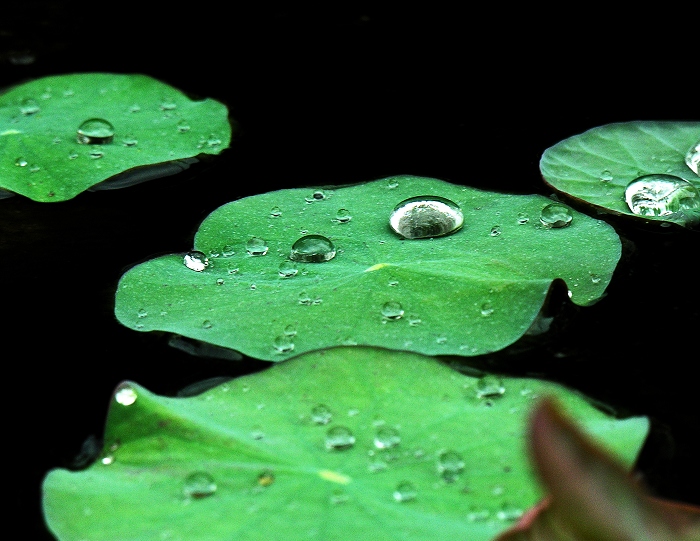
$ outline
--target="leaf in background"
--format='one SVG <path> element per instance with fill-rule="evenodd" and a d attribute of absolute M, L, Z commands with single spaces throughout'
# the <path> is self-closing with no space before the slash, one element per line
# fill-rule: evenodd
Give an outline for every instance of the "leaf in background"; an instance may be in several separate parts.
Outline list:
<path fill-rule="evenodd" d="M 201 253 L 183 264 L 183 254 L 167 255 L 133 267 L 121 278 L 116 295 L 115 315 L 122 324 L 139 331 L 163 330 L 240 351 L 255 358 L 277 361 L 299 353 L 339 345 L 372 345 L 427 354 L 477 355 L 502 349 L 520 338 L 535 320 L 553 280 L 565 279 L 573 302 L 584 306 L 601 298 L 620 256 L 620 239 L 609 225 L 564 207 L 564 216 L 574 217 L 567 227 L 544 227 L 539 216 L 553 201 L 539 195 L 521 196 L 482 191 L 428 178 L 402 176 L 327 191 L 299 189 L 282 190 L 240 199 L 218 208 L 205 219 L 195 237 L 194 248 Z M 393 231 L 388 221 L 396 204 L 419 195 L 440 196 L 457 204 L 463 212 L 464 225 L 452 234 L 434 238 L 405 239 Z M 324 236 L 334 244 L 335 257 L 321 262 L 289 261 L 294 243 L 307 234 Z"/>
<path fill-rule="evenodd" d="M 566 139 L 547 149 L 540 159 L 540 170 L 544 179 L 553 189 L 614 214 L 633 216 L 637 219 L 671 222 L 687 227 L 700 223 L 700 178 L 698 174 L 698 155 L 697 146 L 700 142 L 700 122 L 637 121 L 604 125 Z M 627 186 L 641 177 L 648 177 L 633 185 L 626 193 Z"/>
<path fill-rule="evenodd" d="M 532 417 L 530 432 L 530 451 L 538 473 L 549 494 L 545 500 L 525 515 L 517 525 L 499 537 L 497 541 L 616 541 L 624 539 L 644 541 L 696 541 L 700 539 L 700 508 L 675 502 L 650 497 L 642 487 L 631 479 L 624 466 L 588 438 L 569 420 L 564 417 L 554 401 L 547 400 L 537 407 Z"/>
<path fill-rule="evenodd" d="M 527 379 L 464 376 L 430 357 L 375 348 L 345 347 L 310 353 L 253 375 L 238 378 L 193 398 L 164 398 L 129 382 L 120 385 L 113 396 L 107 421 L 103 455 L 85 471 L 52 470 L 45 479 L 43 504 L 47 524 L 60 541 L 119 541 L 137 539 L 204 541 L 284 539 L 288 541 L 304 540 L 413 539 L 443 541 L 450 538 L 486 541 L 505 529 L 541 497 L 527 457 L 525 441 L 528 412 L 539 395 L 553 395 L 577 421 L 628 465 L 632 464 L 648 432 L 647 418 L 613 419 L 593 407 L 578 394 L 552 383 Z"/>
<path fill-rule="evenodd" d="M 167 175 L 187 167 L 192 158 L 200 154 L 218 154 L 230 145 L 231 129 L 226 106 L 211 99 L 193 101 L 173 87 L 143 75 L 126 75 L 102 73 L 84 73 L 45 77 L 12 88 L 0 96 L 0 189 L 24 195 L 36 201 L 46 202 L 67 200 L 109 178 L 132 169 L 162 163 L 160 171 L 144 168 L 131 171 L 131 179 Z"/>

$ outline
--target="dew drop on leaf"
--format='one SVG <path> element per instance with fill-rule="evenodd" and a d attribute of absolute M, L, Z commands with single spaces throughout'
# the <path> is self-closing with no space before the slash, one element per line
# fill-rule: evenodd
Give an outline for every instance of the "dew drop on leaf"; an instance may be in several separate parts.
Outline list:
<path fill-rule="evenodd" d="M 135 390 L 131 387 L 126 384 L 118 389 L 115 393 L 114 397 L 116 402 L 124 406 L 129 406 L 136 402 L 137 398 L 137 394 Z"/>
<path fill-rule="evenodd" d="M 417 326 L 421 324 L 422 323 L 422 319 L 416 314 L 410 314 L 408 318 L 408 322 L 410 326 Z"/>
<path fill-rule="evenodd" d="M 273 484 L 275 480 L 274 473 L 270 470 L 265 470 L 259 474 L 257 481 L 258 485 L 262 487 L 267 487 Z"/>
<path fill-rule="evenodd" d="M 183 488 L 183 493 L 186 498 L 201 499 L 212 495 L 217 491 L 217 486 L 212 476 L 205 472 L 193 472 L 186 477 Z"/>
<path fill-rule="evenodd" d="M 186 133 L 190 131 L 190 126 L 188 122 L 186 120 L 182 119 L 177 124 L 177 131 L 180 133 Z"/>
<path fill-rule="evenodd" d="M 293 245 L 289 256 L 290 260 L 300 262 L 312 262 L 316 263 L 329 261 L 335 257 L 336 251 L 334 244 L 328 238 L 321 235 L 307 235 L 297 240 Z"/>
<path fill-rule="evenodd" d="M 295 276 L 298 272 L 297 266 L 293 261 L 286 260 L 279 264 L 278 272 L 281 277 L 285 278 L 289 278 Z"/>
<path fill-rule="evenodd" d="M 252 237 L 247 241 L 246 246 L 246 250 L 249 255 L 254 256 L 262 256 L 266 255 L 268 251 L 268 247 L 266 241 L 259 237 Z"/>
<path fill-rule="evenodd" d="M 491 236 L 493 237 L 500 236 L 502 232 L 502 230 L 501 226 L 497 225 L 496 225 L 491 228 L 490 235 Z"/>
<path fill-rule="evenodd" d="M 20 111 L 22 115 L 29 116 L 35 114 L 40 111 L 40 108 L 36 101 L 32 99 L 26 99 L 22 101 L 20 107 Z"/>
<path fill-rule="evenodd" d="M 128 147 L 133 147 L 137 146 L 138 142 L 137 138 L 133 135 L 129 134 L 122 138 L 122 142 L 123 146 Z"/>
<path fill-rule="evenodd" d="M 305 201 L 308 203 L 312 203 L 316 201 L 320 201 L 324 200 L 328 197 L 325 191 L 321 189 L 318 189 L 311 193 L 310 195 L 306 196 Z"/>
<path fill-rule="evenodd" d="M 374 440 L 374 445 L 379 449 L 389 449 L 398 446 L 401 440 L 400 435 L 397 429 L 390 427 L 381 427 L 376 432 Z"/>
<path fill-rule="evenodd" d="M 355 444 L 355 437 L 352 433 L 349 428 L 342 426 L 336 426 L 329 429 L 326 435 L 325 442 L 325 447 L 329 450 L 344 450 L 349 449 Z"/>
<path fill-rule="evenodd" d="M 102 147 L 94 147 L 96 148 L 92 148 L 88 154 L 88 156 L 92 159 L 99 159 L 103 157 L 104 155 L 104 151 L 100 148 Z"/>
<path fill-rule="evenodd" d="M 476 386 L 476 397 L 481 398 L 499 396 L 503 395 L 505 391 L 502 381 L 498 376 L 492 375 L 486 375 L 478 380 Z"/>
<path fill-rule="evenodd" d="M 540 215 L 540 221 L 543 226 L 547 228 L 561 228 L 569 226 L 573 219 L 573 215 L 570 208 L 565 205 L 557 203 L 552 203 L 543 208 Z"/>
<path fill-rule="evenodd" d="M 407 199 L 397 204 L 390 216 L 389 222 L 393 230 L 404 238 L 411 239 L 438 237 L 452 233 L 460 229 L 463 224 L 463 214 L 458 205 L 451 200 L 436 196 L 420 196 Z"/>
<path fill-rule="evenodd" d="M 270 217 L 276 218 L 281 216 L 282 214 L 281 208 L 279 206 L 275 206 L 271 208 L 270 213 Z"/>
<path fill-rule="evenodd" d="M 295 346 L 291 335 L 283 334 L 276 337 L 273 342 L 273 347 L 277 353 L 287 353 L 292 352 Z"/>
<path fill-rule="evenodd" d="M 480 312 L 482 316 L 487 317 L 494 313 L 494 308 L 490 302 L 486 302 L 482 304 L 480 308 Z"/>
<path fill-rule="evenodd" d="M 28 165 L 28 161 L 24 158 L 22 157 L 20 157 L 15 160 L 15 165 L 19 167 L 25 167 Z"/>
<path fill-rule="evenodd" d="M 311 419 L 313 423 L 320 425 L 325 425 L 329 423 L 332 419 L 332 413 L 326 405 L 322 404 L 318 404 L 312 408 L 311 413 Z"/>
<path fill-rule="evenodd" d="M 81 123 L 77 130 L 77 142 L 81 144 L 106 144 L 112 142 L 114 134 L 114 128 L 112 124 L 106 120 L 99 118 L 91 118 Z"/>
<path fill-rule="evenodd" d="M 599 176 L 601 182 L 609 182 L 613 180 L 613 176 L 611 172 L 608 170 L 603 170 L 600 175 L 600 178 Z"/>
<path fill-rule="evenodd" d="M 352 220 L 352 216 L 348 209 L 343 208 L 339 208 L 336 214 L 334 221 L 338 223 L 347 223 Z"/>
<path fill-rule="evenodd" d="M 438 472 L 445 481 L 450 483 L 455 481 L 464 468 L 465 464 L 460 454 L 454 451 L 444 451 L 438 456 L 437 467 Z"/>
<path fill-rule="evenodd" d="M 689 149 L 687 153 L 685 158 L 685 162 L 688 166 L 696 175 L 700 176 L 700 141 L 699 141 Z"/>
<path fill-rule="evenodd" d="M 199 251 L 189 251 L 184 256 L 184 263 L 186 267 L 190 269 L 198 272 L 202 272 L 209 264 L 209 260 L 203 252 Z"/>
<path fill-rule="evenodd" d="M 398 502 L 408 502 L 416 499 L 417 495 L 417 491 L 415 487 L 411 482 L 407 481 L 401 481 L 397 486 L 393 493 L 393 498 Z"/>
<path fill-rule="evenodd" d="M 698 208 L 700 207 L 700 193 L 697 188 L 690 183 L 679 177 L 663 174 L 643 175 L 633 181 L 625 188 L 625 200 L 629 208 L 634 214 L 644 216 L 666 216 L 680 211 Z"/>
<path fill-rule="evenodd" d="M 527 224 L 529 221 L 529 217 L 526 213 L 522 212 L 519 212 L 517 218 L 517 223 L 521 225 Z"/>
<path fill-rule="evenodd" d="M 213 324 L 211 321 L 207 319 L 202 322 L 202 328 L 207 329 L 208 329 L 212 328 Z"/>
<path fill-rule="evenodd" d="M 381 311 L 382 317 L 386 320 L 398 320 L 404 315 L 404 311 L 401 304 L 394 301 L 390 301 L 383 304 Z"/>

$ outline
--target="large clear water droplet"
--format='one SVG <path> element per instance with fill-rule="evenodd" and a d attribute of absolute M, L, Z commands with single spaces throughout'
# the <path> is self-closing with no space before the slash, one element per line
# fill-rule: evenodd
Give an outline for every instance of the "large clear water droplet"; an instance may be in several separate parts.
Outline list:
<path fill-rule="evenodd" d="M 199 251 L 190 251 L 185 254 L 183 260 L 186 267 L 190 269 L 198 272 L 202 272 L 209 264 L 209 260 L 203 252 Z"/>
<path fill-rule="evenodd" d="M 313 407 L 311 411 L 311 419 L 313 423 L 320 425 L 325 425 L 329 423 L 332 419 L 332 413 L 327 405 L 319 404 Z"/>
<path fill-rule="evenodd" d="M 572 210 L 567 206 L 559 203 L 552 203 L 543 208 L 540 215 L 540 221 L 543 226 L 547 228 L 561 228 L 569 226 L 573 218 Z"/>
<path fill-rule="evenodd" d="M 685 162 L 688 166 L 696 175 L 700 176 L 700 141 L 699 141 L 689 149 L 687 153 L 685 158 Z"/>
<path fill-rule="evenodd" d="M 374 445 L 379 449 L 389 449 L 398 446 L 401 440 L 400 435 L 397 429 L 390 427 L 381 427 L 376 432 L 374 440 Z"/>
<path fill-rule="evenodd" d="M 212 476 L 205 472 L 193 472 L 186 477 L 183 488 L 183 493 L 187 498 L 200 499 L 213 495 L 217 491 L 217 486 Z"/>
<path fill-rule="evenodd" d="M 355 437 L 352 433 L 349 428 L 342 426 L 336 426 L 330 429 L 329 429 L 326 435 L 325 444 L 326 448 L 330 450 L 345 450 L 351 448 L 355 442 Z"/>
<path fill-rule="evenodd" d="M 321 235 L 306 235 L 295 242 L 292 247 L 289 257 L 292 261 L 303 262 L 323 262 L 328 261 L 334 258 L 336 254 L 336 250 L 334 244 L 327 238 Z"/>
<path fill-rule="evenodd" d="M 401 304 L 397 302 L 393 301 L 389 301 L 384 304 L 381 309 L 381 313 L 383 318 L 387 320 L 398 320 L 404 315 L 404 311 Z"/>
<path fill-rule="evenodd" d="M 446 482 L 454 482 L 462 471 L 465 465 L 463 459 L 459 453 L 452 451 L 444 451 L 438 456 L 437 468 L 438 472 Z"/>
<path fill-rule="evenodd" d="M 411 239 L 438 237 L 452 233 L 460 229 L 463 224 L 463 213 L 457 204 L 447 199 L 436 196 L 420 196 L 407 199 L 398 204 L 391 213 L 389 222 L 393 230 L 404 238 Z"/>
<path fill-rule="evenodd" d="M 640 177 L 631 182 L 625 190 L 625 200 L 631 211 L 635 214 L 643 216 L 666 216 L 681 211 L 700 207 L 700 193 L 695 186 L 679 177 L 663 174 L 653 174 Z"/>
<path fill-rule="evenodd" d="M 478 398 L 482 398 L 500 396 L 505 393 L 505 388 L 500 377 L 493 375 L 486 375 L 478 380 L 476 386 L 476 394 Z"/>
<path fill-rule="evenodd" d="M 406 502 L 411 501 L 416 499 L 417 495 L 417 490 L 411 482 L 407 481 L 404 481 L 399 483 L 393 493 L 393 498 L 398 502 Z"/>
<path fill-rule="evenodd" d="M 254 256 L 262 256 L 266 255 L 268 251 L 268 247 L 266 242 L 264 239 L 257 237 L 253 237 L 247 241 L 246 246 L 246 250 L 249 255 Z"/>
<path fill-rule="evenodd" d="M 106 144 L 112 142 L 114 134 L 114 128 L 111 123 L 103 119 L 97 118 L 92 118 L 83 122 L 77 129 L 77 142 L 81 144 Z"/>

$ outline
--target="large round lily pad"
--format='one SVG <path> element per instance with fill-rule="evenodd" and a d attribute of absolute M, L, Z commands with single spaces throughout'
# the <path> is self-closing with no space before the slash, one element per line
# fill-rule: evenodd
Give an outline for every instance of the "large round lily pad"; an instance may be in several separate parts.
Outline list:
<path fill-rule="evenodd" d="M 646 417 L 616 420 L 595 409 L 579 395 L 556 384 L 527 379 L 477 379 L 459 374 L 433 358 L 375 348 L 349 347 L 310 353 L 262 372 L 230 381 L 194 398 L 161 398 L 133 383 L 122 383 L 114 394 L 107 421 L 103 454 L 85 471 L 52 470 L 45 479 L 43 505 L 47 524 L 60 541 L 186 540 L 200 541 L 284 539 L 288 541 L 386 539 L 487 541 L 506 528 L 542 496 L 528 461 L 525 438 L 528 413 L 538 396 L 553 395 L 573 419 L 628 467 L 634 462 L 649 429 Z"/>
<path fill-rule="evenodd" d="M 638 220 L 671 222 L 684 226 L 696 225 L 700 220 L 700 178 L 697 173 L 700 138 L 700 122 L 652 121 L 635 121 L 603 125 L 566 139 L 547 149 L 540 159 L 540 169 L 544 180 L 554 189 L 612 214 L 629 216 Z M 684 189 L 666 192 L 658 188 L 648 188 L 647 197 L 651 199 L 639 209 L 643 214 L 635 213 L 627 202 L 625 191 L 628 185 L 638 178 L 661 175 L 661 180 L 674 180 L 681 186 L 690 185 Z"/>
<path fill-rule="evenodd" d="M 193 101 L 179 90 L 147 76 L 100 73 L 84 73 L 45 77 L 12 88 L 0 96 L 0 192 L 21 194 L 34 200 L 46 202 L 67 200 L 109 178 L 129 170 L 171 162 L 175 162 L 175 167 L 165 168 L 159 175 L 170 174 L 187 165 L 187 160 L 201 154 L 217 154 L 230 145 L 231 127 L 226 106 L 212 99 Z M 104 133 L 89 124 L 86 133 L 96 133 L 98 137 L 81 137 L 77 130 L 92 118 L 109 122 Z M 139 170 L 132 179 L 149 175 Z"/>
<path fill-rule="evenodd" d="M 620 256 L 620 239 L 609 225 L 570 209 L 572 220 L 567 227 L 549 228 L 540 223 L 540 214 L 553 201 L 539 195 L 519 196 L 482 191 L 428 178 L 401 176 L 338 189 L 289 189 L 243 198 L 220 207 L 205 219 L 196 235 L 194 248 L 208 256 L 208 266 L 200 272 L 187 267 L 181 254 L 166 255 L 131 268 L 122 278 L 117 288 L 115 312 L 120 323 L 139 331 L 163 330 L 243 352 L 253 357 L 276 361 L 303 352 L 338 345 L 373 345 L 428 354 L 478 355 L 502 349 L 526 334 L 541 309 L 553 280 L 565 279 L 572 301 L 583 306 L 601 298 Z M 393 208 L 402 200 L 424 194 L 449 199 L 463 209 L 464 226 L 450 235 L 434 238 L 404 239 L 388 225 Z M 326 262 L 288 262 L 294 243 L 307 234 L 324 236 L 333 243 L 337 255 Z"/>

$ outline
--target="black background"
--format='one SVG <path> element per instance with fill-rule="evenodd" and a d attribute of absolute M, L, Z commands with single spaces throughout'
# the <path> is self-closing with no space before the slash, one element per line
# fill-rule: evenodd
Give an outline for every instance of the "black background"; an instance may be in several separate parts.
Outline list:
<path fill-rule="evenodd" d="M 400 174 L 427 176 L 497 191 L 551 195 L 539 176 L 538 162 L 543 150 L 563 139 L 605 123 L 635 120 L 699 120 L 700 92 L 691 15 L 666 11 L 628 13 L 616 20 L 604 9 L 581 5 L 548 11 L 499 5 L 443 10 L 433 5 L 389 9 L 359 4 L 311 9 L 266 3 L 255 6 L 212 2 L 180 8 L 174 2 L 160 5 L 23 2 L 0 13 L 0 89 L 47 75 L 92 71 L 148 74 L 197 97 L 212 97 L 227 104 L 239 131 L 229 150 L 178 175 L 117 191 L 85 193 L 66 203 L 44 204 L 17 197 L 0 201 L 0 285 L 2 293 L 2 361 L 7 371 L 3 396 L 7 511 L 7 522 L 20 521 L 23 539 L 52 539 L 42 522 L 40 502 L 41 482 L 48 469 L 70 466 L 88 435 L 100 437 L 111 392 L 121 380 L 133 380 L 155 392 L 172 395 L 187 384 L 207 377 L 245 373 L 269 366 L 259 361 L 226 362 L 192 357 L 167 346 L 167 336 L 126 330 L 113 317 L 113 299 L 118 278 L 132 265 L 160 254 L 190 250 L 196 229 L 205 216 L 227 201 L 283 187 L 350 184 Z M 617 225 L 626 249 L 606 298 L 593 307 L 579 309 L 562 300 L 553 333 L 516 355 L 511 352 L 489 359 L 511 373 L 536 373 L 565 382 L 615 406 L 620 412 L 651 415 L 655 428 L 638 466 L 657 495 L 699 504 L 696 394 L 698 301 L 696 256 L 699 248 L 697 232 L 640 228 L 623 222 Z"/>

